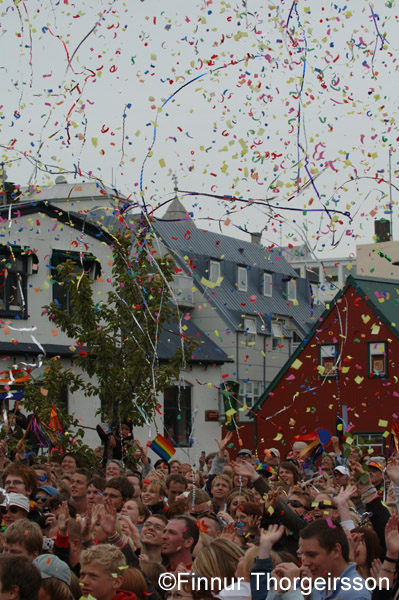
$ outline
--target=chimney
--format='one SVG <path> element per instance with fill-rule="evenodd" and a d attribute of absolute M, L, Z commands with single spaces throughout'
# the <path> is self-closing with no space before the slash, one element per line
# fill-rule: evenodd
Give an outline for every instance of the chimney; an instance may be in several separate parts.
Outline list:
<path fill-rule="evenodd" d="M 261 232 L 259 233 L 251 233 L 251 243 L 260 245 L 261 241 L 262 234 Z"/>
<path fill-rule="evenodd" d="M 377 243 L 388 242 L 391 240 L 391 225 L 389 220 L 383 218 L 379 220 L 375 220 L 374 224 L 375 226 L 375 235 Z"/>

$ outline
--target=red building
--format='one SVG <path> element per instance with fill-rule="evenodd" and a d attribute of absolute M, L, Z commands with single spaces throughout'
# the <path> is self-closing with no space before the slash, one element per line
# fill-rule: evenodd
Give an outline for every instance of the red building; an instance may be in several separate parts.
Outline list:
<path fill-rule="evenodd" d="M 324 428 L 332 435 L 344 433 L 349 443 L 355 443 L 359 435 L 378 452 L 383 451 L 392 423 L 399 416 L 399 281 L 382 279 L 349 276 L 344 289 L 340 292 L 312 330 L 258 400 L 252 411 L 253 422 L 239 427 L 242 447 L 256 449 L 261 459 L 265 448 L 276 447 L 280 449 L 282 457 L 290 450 L 294 435 L 310 433 Z"/>

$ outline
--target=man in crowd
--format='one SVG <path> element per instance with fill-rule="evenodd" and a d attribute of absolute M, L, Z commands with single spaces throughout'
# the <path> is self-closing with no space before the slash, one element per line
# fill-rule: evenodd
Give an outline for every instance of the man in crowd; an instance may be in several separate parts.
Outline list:
<path fill-rule="evenodd" d="M 104 501 L 110 499 L 119 513 L 126 501 L 133 498 L 133 488 L 132 484 L 128 481 L 126 477 L 115 477 L 107 481 L 105 490 L 104 491 Z"/>
<path fill-rule="evenodd" d="M 20 519 L 9 526 L 6 530 L 4 536 L 4 542 L 3 546 L 5 551 L 14 554 L 23 554 L 28 557 L 32 562 L 42 551 L 43 547 L 43 535 L 41 529 L 37 524 L 26 519 Z"/>
<path fill-rule="evenodd" d="M 88 504 L 87 491 L 88 482 L 90 473 L 85 469 L 77 469 L 71 478 L 71 487 L 70 485 L 71 496 L 76 506 L 77 513 L 82 516 L 86 513 Z"/>
<path fill-rule="evenodd" d="M 155 514 L 149 516 L 143 523 L 140 536 L 141 547 L 140 556 L 143 555 L 150 560 L 158 563 L 162 563 L 162 552 L 163 536 L 168 520 L 164 515 L 159 514 Z"/>
<path fill-rule="evenodd" d="M 80 582 L 83 596 L 95 598 L 95 600 L 137 600 L 134 593 L 122 591 L 118 591 L 122 583 L 123 575 L 123 569 L 126 565 L 126 561 L 122 552 L 117 548 L 108 544 L 103 544 L 98 546 L 94 546 L 82 552 L 81 559 L 81 565 Z"/>
<path fill-rule="evenodd" d="M 0 557 L 0 596 L 1 600 L 38 600 L 38 596 L 42 581 L 40 572 L 32 563 L 30 559 L 23 555 L 2 554 Z"/>
<path fill-rule="evenodd" d="M 183 565 L 186 570 L 190 570 L 192 563 L 192 552 L 199 539 L 199 530 L 194 520 L 188 517 L 183 516 L 179 516 L 169 521 L 162 536 L 162 553 L 169 561 L 167 569 L 173 573 L 179 565 Z"/>
<path fill-rule="evenodd" d="M 178 474 L 170 474 L 166 479 L 166 485 L 167 499 L 169 506 L 175 502 L 177 496 L 181 495 L 186 490 L 187 486 L 187 480 L 182 475 Z"/>

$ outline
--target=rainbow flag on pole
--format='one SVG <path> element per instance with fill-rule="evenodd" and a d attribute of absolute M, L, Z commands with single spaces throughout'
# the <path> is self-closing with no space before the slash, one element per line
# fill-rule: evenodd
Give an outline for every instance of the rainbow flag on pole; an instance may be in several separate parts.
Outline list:
<path fill-rule="evenodd" d="M 175 448 L 159 433 L 152 442 L 149 447 L 164 460 L 168 462 L 170 459 L 176 452 Z"/>

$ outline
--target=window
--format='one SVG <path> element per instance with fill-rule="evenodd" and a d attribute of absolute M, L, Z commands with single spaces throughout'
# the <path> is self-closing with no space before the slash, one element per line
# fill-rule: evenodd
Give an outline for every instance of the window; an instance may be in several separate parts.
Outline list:
<path fill-rule="evenodd" d="M 69 259 L 75 263 L 73 271 L 76 275 L 80 275 L 83 269 L 86 273 L 90 273 L 93 279 L 101 272 L 101 266 L 92 254 L 86 254 L 82 255 L 77 252 L 73 252 L 53 251 L 51 259 L 51 273 L 53 281 L 53 300 L 61 309 L 66 310 L 71 314 L 73 313 L 70 292 L 65 288 L 60 266 Z"/>
<path fill-rule="evenodd" d="M 164 391 L 164 436 L 174 447 L 185 446 L 190 446 L 191 416 L 191 396 L 192 390 L 191 386 L 171 386 Z"/>
<path fill-rule="evenodd" d="M 272 297 L 272 285 L 273 281 L 272 274 L 270 273 L 264 272 L 263 275 L 262 281 L 263 295 L 267 297 Z"/>
<path fill-rule="evenodd" d="M 337 283 L 339 282 L 338 266 L 330 266 L 332 267 L 327 267 L 325 270 L 325 279 L 326 283 L 330 284 L 332 288 L 335 288 Z"/>
<path fill-rule="evenodd" d="M 246 292 L 248 287 L 247 282 L 247 275 L 248 273 L 246 267 L 239 266 L 238 269 L 237 274 L 238 282 L 237 280 L 238 286 L 238 290 Z"/>
<path fill-rule="evenodd" d="M 324 344 L 320 346 L 319 363 L 320 368 L 319 371 L 319 375 L 325 377 L 337 377 L 336 360 L 337 360 L 338 346 L 337 344 Z"/>
<path fill-rule="evenodd" d="M 254 319 L 250 318 L 245 318 L 244 321 L 244 335 L 245 345 L 248 346 L 255 345 L 256 337 L 256 323 Z"/>
<path fill-rule="evenodd" d="M 220 278 L 220 262 L 218 261 L 211 260 L 209 266 L 209 281 L 213 283 L 217 283 L 219 278 Z"/>
<path fill-rule="evenodd" d="M 370 377 L 383 377 L 387 375 L 387 342 L 368 342 L 368 373 Z"/>
<path fill-rule="evenodd" d="M 293 331 L 292 338 L 292 351 L 295 351 L 298 347 L 302 341 L 301 337 L 299 335 L 296 331 Z"/>
<path fill-rule="evenodd" d="M 287 294 L 288 300 L 292 300 L 290 301 L 296 300 L 297 296 L 296 283 L 296 279 L 292 279 L 287 282 Z"/>
<path fill-rule="evenodd" d="M 241 408 L 246 404 L 249 409 L 252 408 L 260 395 L 260 388 L 261 382 L 255 381 L 244 380 L 240 382 L 239 401 L 240 399 L 239 407 Z M 245 415 L 245 411 L 241 411 L 241 415 Z"/>
<path fill-rule="evenodd" d="M 31 274 L 34 255 L 26 251 L 19 247 L 9 247 L 3 246 L 0 250 L 0 315 L 5 316 L 27 318 L 27 277 Z M 35 256 L 35 263 L 37 266 L 37 260 Z"/>
<path fill-rule="evenodd" d="M 277 351 L 278 347 L 278 346 L 282 344 L 283 331 L 282 327 L 282 323 L 275 321 L 271 323 L 271 331 L 273 339 L 272 340 L 272 349 Z"/>
<path fill-rule="evenodd" d="M 293 268 L 296 273 L 300 278 L 301 276 L 301 268 L 299 267 L 295 267 Z"/>
<path fill-rule="evenodd" d="M 372 455 L 377 456 L 385 456 L 386 448 L 386 438 L 384 438 L 383 434 L 379 432 L 354 432 L 353 435 L 355 441 L 354 445 L 363 447 L 365 446 L 369 451 L 372 450 Z"/>

